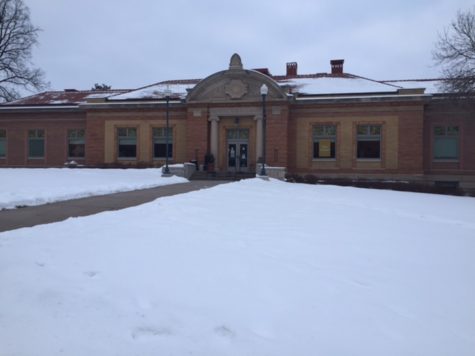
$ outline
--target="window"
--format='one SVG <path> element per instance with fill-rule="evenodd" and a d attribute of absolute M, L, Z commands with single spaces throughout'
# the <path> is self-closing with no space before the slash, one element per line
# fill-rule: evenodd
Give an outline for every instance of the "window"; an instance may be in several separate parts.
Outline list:
<path fill-rule="evenodd" d="M 313 127 L 313 159 L 334 159 L 335 157 L 336 125 L 317 125 Z"/>
<path fill-rule="evenodd" d="M 136 128 L 118 128 L 117 132 L 118 134 L 118 158 L 136 158 L 136 154 L 137 132 Z"/>
<path fill-rule="evenodd" d="M 6 156 L 6 130 L 4 129 L 0 129 L 0 158 L 5 158 Z"/>
<path fill-rule="evenodd" d="M 167 132 L 166 128 L 153 128 L 153 148 L 154 158 L 166 158 L 166 143 L 167 138 L 166 136 Z M 168 136 L 168 158 L 172 158 L 173 154 L 173 129 L 169 127 Z"/>
<path fill-rule="evenodd" d="M 28 130 L 28 154 L 29 158 L 44 158 L 45 149 L 45 134 L 44 130 L 38 129 L 34 129 L 32 130 Z"/>
<path fill-rule="evenodd" d="M 249 138 L 249 129 L 228 129 L 227 132 L 227 139 L 230 140 L 248 140 Z"/>
<path fill-rule="evenodd" d="M 459 159 L 459 126 L 434 126 L 434 159 Z"/>
<path fill-rule="evenodd" d="M 357 125 L 357 158 L 366 159 L 379 159 L 381 156 L 381 125 Z"/>
<path fill-rule="evenodd" d="M 72 129 L 68 131 L 68 158 L 85 158 L 85 129 Z"/>

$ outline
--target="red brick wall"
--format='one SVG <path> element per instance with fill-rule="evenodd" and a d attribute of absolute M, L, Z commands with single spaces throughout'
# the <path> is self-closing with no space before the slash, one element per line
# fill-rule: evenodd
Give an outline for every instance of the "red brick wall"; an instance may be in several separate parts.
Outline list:
<path fill-rule="evenodd" d="M 0 128 L 7 129 L 7 154 L 5 158 L 0 160 L 0 166 L 11 167 L 18 167 L 22 166 L 31 167 L 62 166 L 67 160 L 67 129 L 74 129 L 85 128 L 85 115 L 81 112 L 40 112 L 30 113 L 26 112 L 16 113 L 6 113 L 2 112 L 0 116 Z M 45 156 L 41 159 L 28 159 L 28 130 L 33 129 L 41 129 L 45 131 Z"/>
<path fill-rule="evenodd" d="M 100 165 L 104 163 L 104 156 L 105 148 L 104 144 L 105 132 L 105 124 L 104 126 L 105 118 L 103 117 L 97 117 L 92 113 L 87 113 L 86 130 L 86 164 L 91 166 Z"/>
<path fill-rule="evenodd" d="M 294 104 L 290 107 L 280 104 L 273 109 L 272 103 L 268 103 L 267 118 L 267 138 L 266 153 L 267 163 L 274 166 L 286 166 L 290 172 L 294 172 L 297 152 L 296 141 L 296 123 L 299 119 L 323 116 L 341 118 L 367 115 L 373 117 L 380 115 L 398 115 L 398 169 L 363 170 L 365 174 L 456 174 L 475 175 L 475 108 L 442 101 L 433 100 L 423 107 L 421 103 L 390 103 L 380 104 L 372 103 L 329 105 L 317 104 L 298 105 Z M 46 112 L 32 111 L 10 112 L 4 111 L 0 112 L 0 128 L 7 130 L 7 157 L 0 160 L 0 166 L 25 166 L 30 167 L 53 166 L 62 166 L 67 159 L 67 130 L 74 128 L 86 128 L 86 165 L 100 165 L 104 163 L 105 147 L 104 138 L 105 120 L 120 117 L 129 120 L 137 120 L 148 119 L 156 113 L 163 117 L 163 112 L 143 109 L 129 110 L 113 110 L 82 112 L 78 110 Z M 173 107 L 172 117 L 186 119 L 186 134 L 182 139 L 186 140 L 186 160 L 198 159 L 201 164 L 209 147 L 209 133 L 208 110 L 205 106 Z M 434 162 L 432 158 L 433 142 L 432 132 L 434 124 L 452 124 L 460 126 L 460 159 L 456 162 Z M 46 134 L 45 141 L 45 159 L 27 159 L 28 140 L 27 135 L 29 129 L 44 129 Z M 353 174 L 360 173 L 355 167 L 337 168 L 326 173 L 343 174 Z M 315 173 L 310 166 L 304 172 Z"/>
<path fill-rule="evenodd" d="M 423 117 L 423 105 L 416 107 L 415 106 L 413 111 L 405 111 L 399 113 L 399 133 L 398 156 L 398 166 L 399 171 L 404 173 L 419 174 L 423 173 L 423 146 L 424 142 L 423 129 L 424 124 Z"/>
<path fill-rule="evenodd" d="M 289 121 L 287 108 L 280 109 L 280 114 L 277 110 L 275 114 L 272 113 L 272 107 L 270 106 L 267 113 L 266 134 L 266 163 L 273 166 L 287 167 L 288 163 L 288 129 Z"/>
<path fill-rule="evenodd" d="M 288 170 L 295 173 L 332 174 L 354 175 L 359 174 L 423 174 L 423 101 L 415 102 L 348 103 L 334 104 L 295 103 L 291 107 L 288 130 L 289 134 L 289 159 Z M 302 149 L 302 143 L 298 141 L 299 136 L 297 131 L 299 126 L 302 122 L 309 125 L 305 130 L 311 130 L 311 123 L 313 119 L 333 123 L 340 127 L 337 139 L 337 159 L 333 162 L 312 162 L 311 132 L 305 137 L 310 141 L 303 144 L 306 149 Z M 383 134 L 381 151 L 382 157 L 379 168 L 377 162 L 356 162 L 356 122 L 376 122 L 381 117 L 381 124 L 385 125 Z M 353 123 L 352 131 L 348 131 L 348 122 Z M 393 154 L 386 151 L 393 149 L 398 151 Z M 307 162 L 304 169 L 302 165 L 302 159 Z M 394 128 L 398 137 L 384 135 L 393 135 Z M 351 151 L 347 148 L 350 141 L 352 147 Z M 348 158 L 353 162 L 348 166 Z M 301 161 L 295 166 L 294 161 Z M 343 145 L 344 140 L 345 149 L 341 149 Z"/>
<path fill-rule="evenodd" d="M 292 110 L 288 110 L 288 133 L 287 137 L 288 147 L 288 154 L 287 165 L 286 165 L 288 172 L 296 172 L 296 160 L 297 150 L 296 143 L 297 131 L 296 118 L 293 114 Z"/>
<path fill-rule="evenodd" d="M 206 109 L 202 108 L 190 108 L 187 112 L 186 124 L 187 126 L 186 132 L 187 154 L 188 160 L 197 159 L 200 164 L 204 163 L 204 155 L 208 152 L 209 148 L 208 140 L 209 136 L 209 132 L 208 113 Z"/>

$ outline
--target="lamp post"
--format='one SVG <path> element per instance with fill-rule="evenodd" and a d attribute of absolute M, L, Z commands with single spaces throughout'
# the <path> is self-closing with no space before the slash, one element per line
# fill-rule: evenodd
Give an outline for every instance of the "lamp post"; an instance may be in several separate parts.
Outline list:
<path fill-rule="evenodd" d="M 165 168 L 163 172 L 163 176 L 170 176 L 169 163 L 169 104 L 171 92 L 169 88 L 167 87 L 168 88 L 164 91 L 166 103 L 166 133 L 165 137 L 166 147 Z"/>
<path fill-rule="evenodd" d="M 262 164 L 260 174 L 262 176 L 266 176 L 266 171 L 265 167 L 266 161 L 266 99 L 268 92 L 268 88 L 266 84 L 263 84 L 260 89 L 260 93 L 262 97 L 262 112 L 263 116 L 262 133 L 262 140 L 263 138 L 262 147 L 263 147 L 262 152 Z"/>

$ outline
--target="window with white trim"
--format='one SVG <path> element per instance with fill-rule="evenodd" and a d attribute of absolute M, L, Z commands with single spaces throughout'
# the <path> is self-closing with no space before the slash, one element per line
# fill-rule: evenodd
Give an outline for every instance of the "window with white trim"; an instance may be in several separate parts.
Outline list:
<path fill-rule="evenodd" d="M 357 159 L 381 159 L 381 125 L 357 125 Z"/>
<path fill-rule="evenodd" d="M 440 159 L 457 160 L 459 157 L 459 126 L 443 125 L 439 125 L 434 127 L 434 147 L 433 151 L 434 159 Z"/>

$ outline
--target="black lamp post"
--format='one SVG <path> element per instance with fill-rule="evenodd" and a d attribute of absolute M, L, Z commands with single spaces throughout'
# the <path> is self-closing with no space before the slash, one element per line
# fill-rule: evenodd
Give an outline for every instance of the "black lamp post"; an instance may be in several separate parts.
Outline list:
<path fill-rule="evenodd" d="M 266 97 L 268 93 L 268 88 L 266 84 L 263 84 L 260 89 L 260 93 L 262 97 L 262 108 L 263 116 L 262 131 L 263 141 L 262 143 L 263 147 L 262 154 L 263 152 L 262 159 L 262 165 L 260 175 L 262 176 L 266 176 L 266 171 L 265 167 L 266 163 Z"/>
<path fill-rule="evenodd" d="M 164 92 L 166 101 L 166 147 L 165 168 L 163 172 L 164 176 L 168 176 L 170 175 L 169 164 L 169 104 L 171 91 L 167 88 Z"/>

